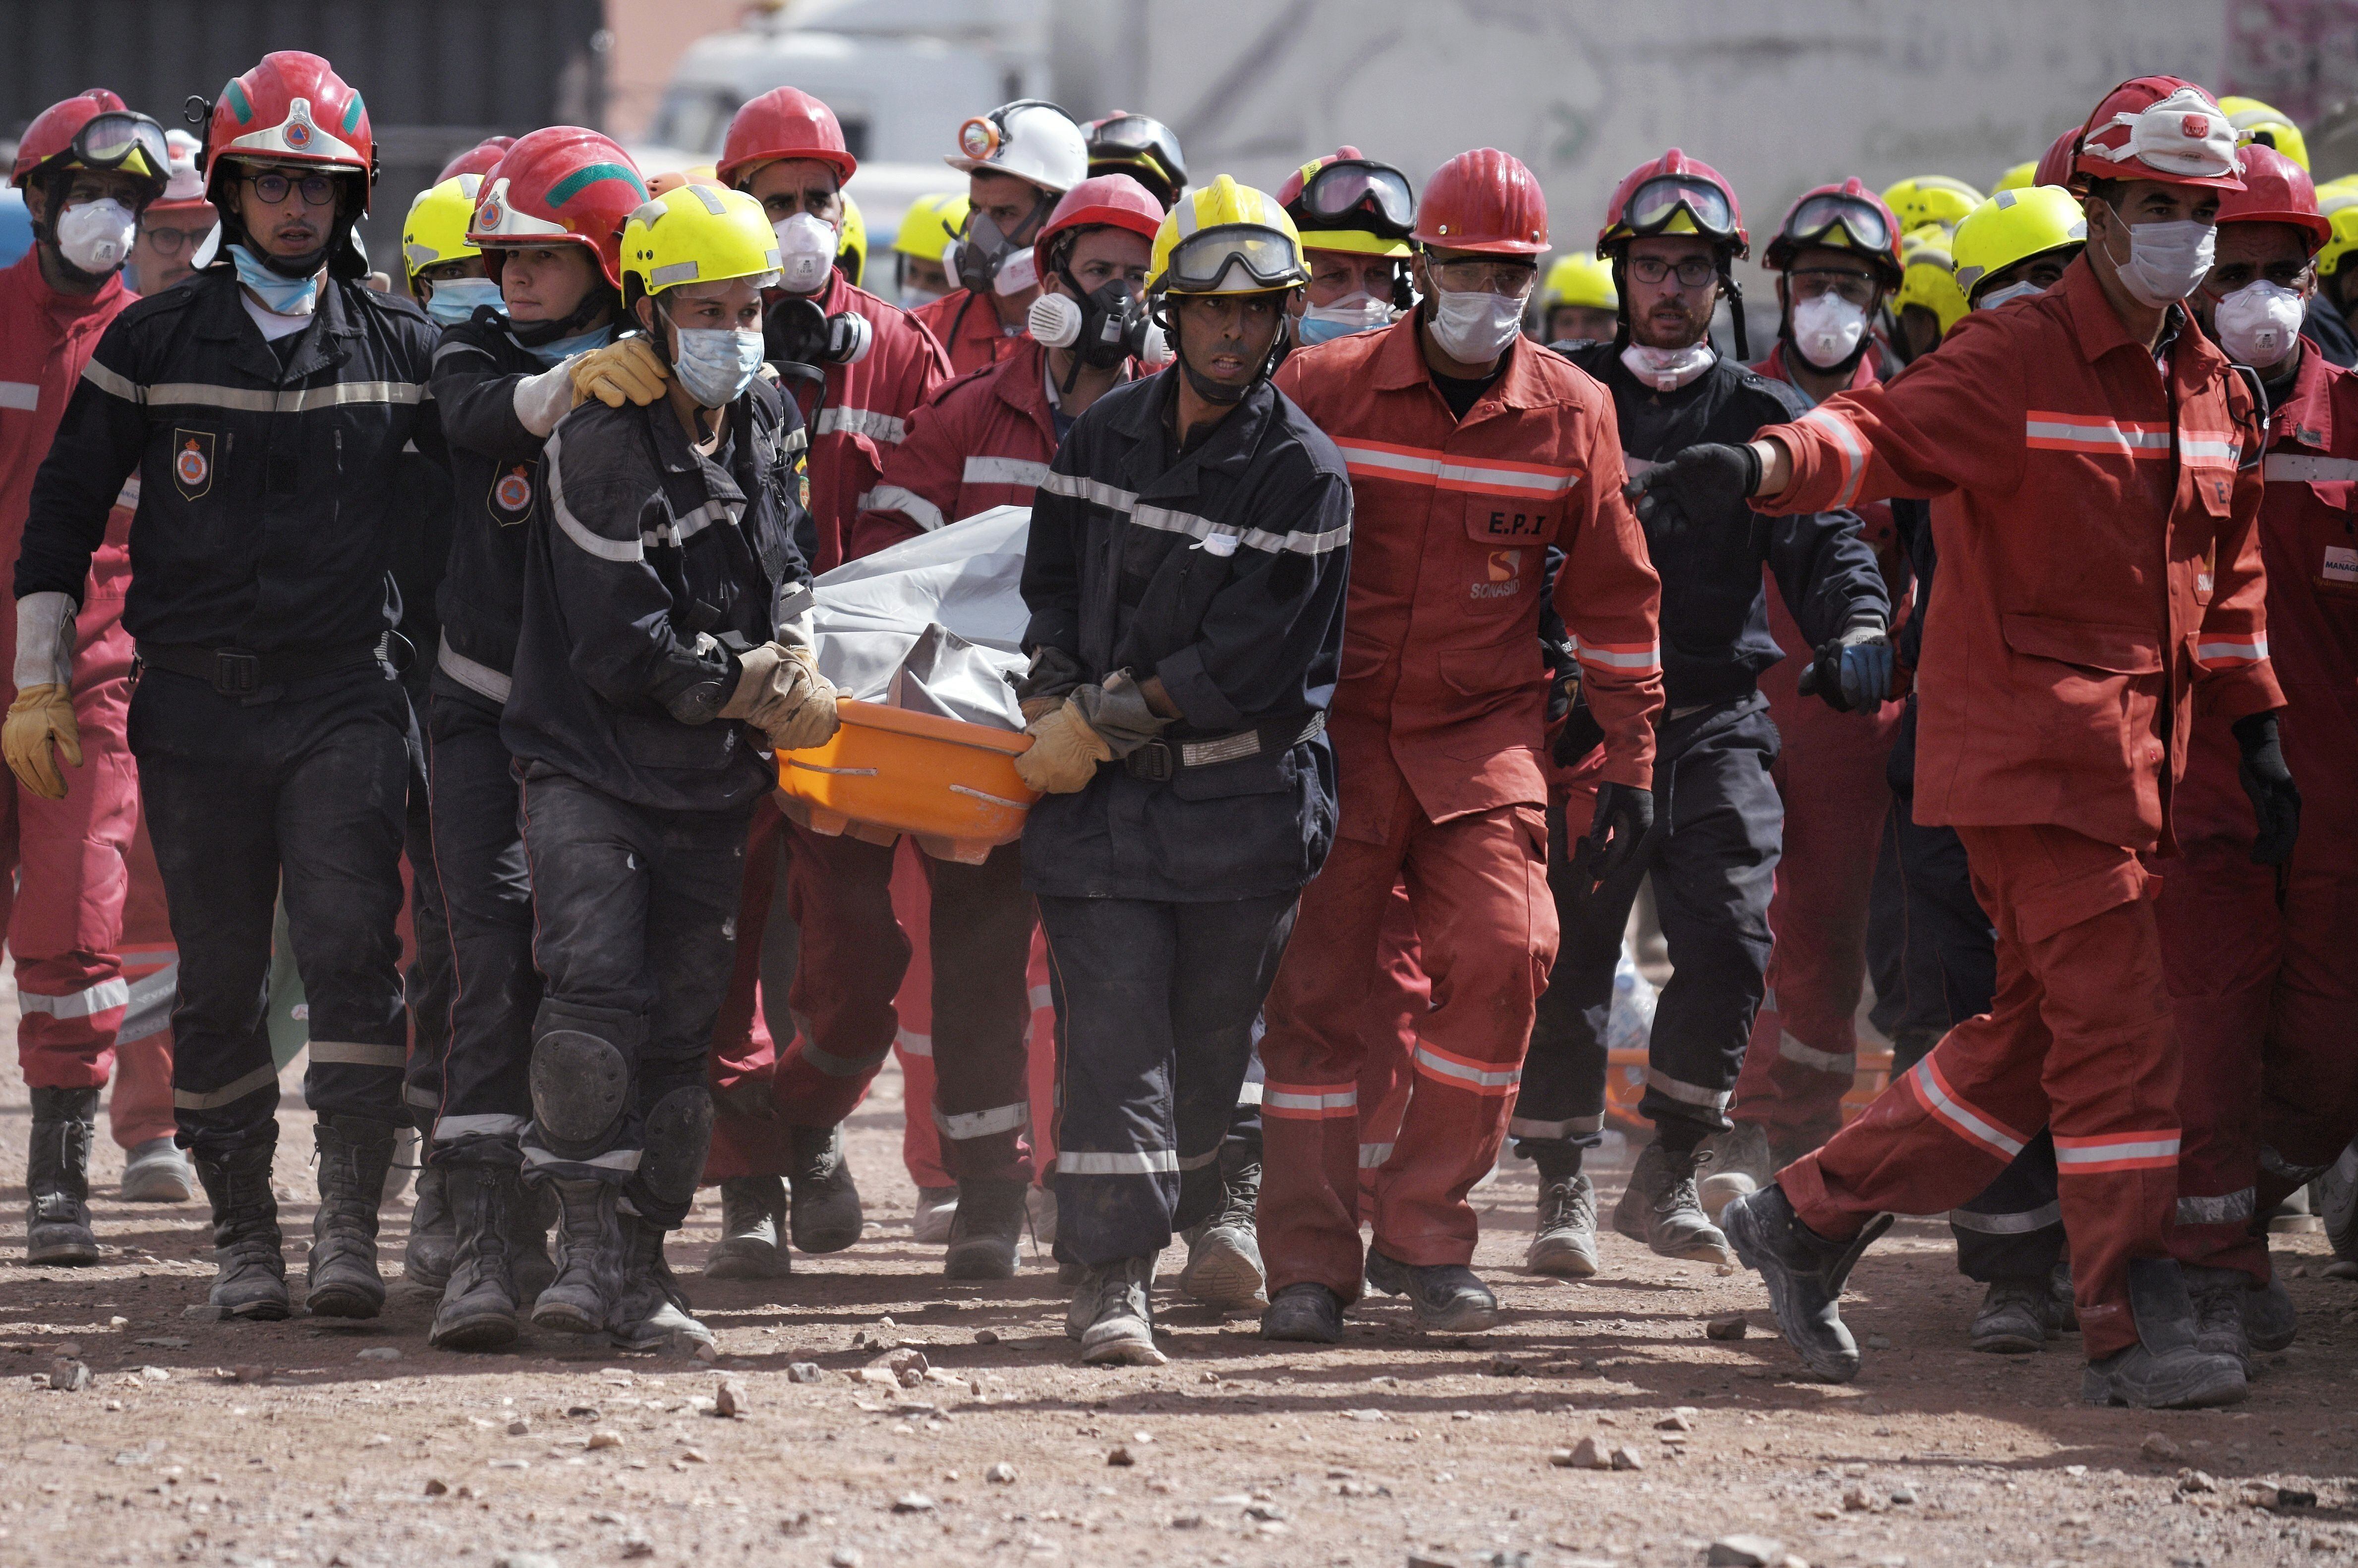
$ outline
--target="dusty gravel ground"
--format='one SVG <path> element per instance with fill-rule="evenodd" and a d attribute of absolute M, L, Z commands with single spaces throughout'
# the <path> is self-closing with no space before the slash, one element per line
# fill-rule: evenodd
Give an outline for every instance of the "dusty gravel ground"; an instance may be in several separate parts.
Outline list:
<path fill-rule="evenodd" d="M 2234 1411 L 2157 1415 L 2082 1408 L 2076 1339 L 2021 1359 L 1971 1355 L 1962 1340 L 1977 1292 L 1952 1271 L 1944 1228 L 1905 1223 L 1858 1268 L 1848 1317 L 1870 1350 L 1863 1377 L 1842 1389 L 1800 1381 L 1751 1276 L 1664 1261 L 1608 1233 L 1604 1277 L 1577 1286 L 1518 1273 L 1534 1190 L 1529 1166 L 1512 1165 L 1487 1189 L 1481 1264 L 1509 1310 L 1497 1333 L 1434 1339 L 1383 1298 L 1358 1308 L 1342 1347 L 1265 1346 L 1250 1322 L 1181 1304 L 1165 1255 L 1166 1368 L 1084 1369 L 1068 1348 L 1053 1264 L 1042 1256 L 1003 1286 L 947 1285 L 907 1234 L 913 1190 L 897 1162 L 898 1076 L 887 1076 L 855 1123 L 851 1152 L 873 1222 L 863 1243 L 772 1283 L 704 1283 L 696 1273 L 718 1227 L 710 1194 L 674 1253 L 722 1349 L 718 1366 L 530 1335 L 514 1355 L 458 1357 L 425 1347 L 430 1303 L 400 1289 L 379 1323 L 226 1325 L 183 1317 L 211 1277 L 199 1206 L 97 1205 L 105 1266 L 34 1271 L 21 1264 L 26 1094 L 8 1054 L 0 1108 L 0 1563 L 512 1564 L 703 1562 L 853 1565 L 1030 1562 L 1319 1565 L 1699 1564 L 1717 1537 L 1757 1534 L 1811 1564 L 2336 1563 L 2358 1553 L 2357 1286 L 2320 1277 L 2321 1237 L 2279 1238 L 2303 1332 Z M 278 1166 L 290 1236 L 308 1234 L 309 1119 L 289 1098 Z M 915 1346 L 933 1372 L 899 1391 L 858 1377 L 880 1354 Z M 1590 1437 L 1629 1450 L 1634 1469 L 1557 1468 L 1550 1454 Z M 59 1357 L 79 1357 L 95 1379 L 78 1393 L 38 1386 Z M 1707 1317 L 1747 1313 L 1747 1338 L 1707 1341 Z M 96 1178 L 111 1195 L 121 1162 L 102 1125 Z M 710 1413 L 723 1380 L 742 1390 L 741 1415 Z M 398 1261 L 407 1202 L 387 1213 L 387 1253 Z M 1608 1206 L 1622 1171 L 1599 1173 Z"/>

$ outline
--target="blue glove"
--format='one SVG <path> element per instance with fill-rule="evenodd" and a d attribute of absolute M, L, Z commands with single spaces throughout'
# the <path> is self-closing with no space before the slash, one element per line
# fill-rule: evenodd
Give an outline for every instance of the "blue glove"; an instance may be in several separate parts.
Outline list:
<path fill-rule="evenodd" d="M 1821 647 L 1812 666 L 1803 672 L 1800 685 L 1801 695 L 1817 695 L 1836 710 L 1871 709 L 1892 697 L 1895 680 L 1894 653 L 1887 629 L 1879 622 L 1862 622 L 1844 632 L 1840 637 Z"/>

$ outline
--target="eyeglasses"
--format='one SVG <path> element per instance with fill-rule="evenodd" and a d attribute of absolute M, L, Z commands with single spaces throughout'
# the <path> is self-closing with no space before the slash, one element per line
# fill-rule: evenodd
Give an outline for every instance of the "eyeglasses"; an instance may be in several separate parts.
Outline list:
<path fill-rule="evenodd" d="M 1509 298 L 1527 298 L 1535 286 L 1538 272 L 1535 265 L 1481 259 L 1468 259 L 1442 262 L 1428 262 L 1428 273 L 1452 293 L 1486 292 Z"/>
<path fill-rule="evenodd" d="M 1650 179 L 1639 186 L 1624 206 L 1624 222 L 1636 235 L 1648 235 L 1662 232 L 1683 209 L 1698 232 L 1714 239 L 1732 236 L 1736 225 L 1727 193 L 1715 184 L 1684 176 L 1670 175 Z"/>
<path fill-rule="evenodd" d="M 201 244 L 213 232 L 214 224 L 209 223 L 201 228 L 182 229 L 162 224 L 144 225 L 140 233 L 148 245 L 158 254 L 164 256 L 176 256 L 185 249 L 191 249 Z"/>
<path fill-rule="evenodd" d="M 244 177 L 246 181 L 264 203 L 275 205 L 286 201 L 290 192 L 298 192 L 305 204 L 314 207 L 329 206 L 337 197 L 339 181 L 336 176 L 319 174 L 292 177 L 276 169 Z"/>
<path fill-rule="evenodd" d="M 1847 268 L 1812 268 L 1792 270 L 1788 275 L 1793 297 L 1809 298 L 1831 293 L 1864 308 L 1872 302 L 1877 287 L 1877 280 L 1871 273 Z"/>
<path fill-rule="evenodd" d="M 156 121 L 146 115 L 126 112 L 106 112 L 94 116 L 77 132 L 70 144 L 72 160 L 92 169 L 116 169 L 136 155 L 146 163 L 146 173 L 159 180 L 169 177 L 171 158 L 163 130 Z"/>
<path fill-rule="evenodd" d="M 1312 226 L 1340 227 L 1342 219 L 1373 220 L 1367 227 L 1385 239 L 1406 239 L 1413 227 L 1414 203 L 1408 178 L 1399 169 L 1372 160 L 1344 159 L 1323 166 L 1306 178 L 1295 205 Z"/>
<path fill-rule="evenodd" d="M 1851 248 L 1879 252 L 1888 251 L 1892 239 L 1890 228 L 1882 212 L 1871 202 L 1840 193 L 1825 193 L 1810 198 L 1796 208 L 1784 225 L 1784 238 L 1798 245 L 1816 243 L 1840 227 L 1852 243 Z"/>
<path fill-rule="evenodd" d="M 1627 264 L 1629 274 L 1641 283 L 1657 285 L 1674 275 L 1681 287 L 1698 288 L 1712 283 L 1720 275 L 1716 258 L 1702 256 L 1689 256 L 1673 263 L 1657 255 L 1630 256 Z"/>

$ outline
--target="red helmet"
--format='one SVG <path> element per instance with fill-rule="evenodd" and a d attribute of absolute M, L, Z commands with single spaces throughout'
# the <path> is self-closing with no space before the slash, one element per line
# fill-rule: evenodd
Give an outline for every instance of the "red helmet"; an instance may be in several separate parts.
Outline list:
<path fill-rule="evenodd" d="M 18 145 L 10 183 L 20 188 L 43 168 L 74 166 L 103 169 L 122 169 L 146 178 L 156 195 L 163 190 L 169 173 L 169 154 L 162 128 L 147 116 L 131 112 L 118 95 L 106 89 L 92 89 L 47 108 L 26 130 Z"/>
<path fill-rule="evenodd" d="M 2080 131 L 2072 174 L 2091 179 L 2147 179 L 2226 190 L 2239 189 L 2236 130 L 2212 95 L 2200 86 L 2173 76 L 2146 76 L 2126 81 L 2104 95 Z"/>
<path fill-rule="evenodd" d="M 516 140 L 514 136 L 494 135 L 455 156 L 445 165 L 433 181 L 438 184 L 462 175 L 488 176 Z"/>
<path fill-rule="evenodd" d="M 504 248 L 575 244 L 592 251 L 608 283 L 621 289 L 620 243 L 623 222 L 649 199 L 646 185 L 628 153 L 600 133 L 575 126 L 554 126 L 534 131 L 516 141 L 484 180 L 466 242 L 483 250 L 494 278 L 500 260 L 492 253 Z"/>
<path fill-rule="evenodd" d="M 762 164 L 786 158 L 810 159 L 831 165 L 840 180 L 849 180 L 858 166 L 848 148 L 837 114 L 820 100 L 794 87 L 778 87 L 742 105 L 730 121 L 716 171 L 725 186 L 737 189 Z"/>
<path fill-rule="evenodd" d="M 255 67 L 227 83 L 213 106 L 203 162 L 208 197 L 219 200 L 225 161 L 245 157 L 278 163 L 300 163 L 362 173 L 361 211 L 365 213 L 377 167 L 372 130 L 362 95 L 344 82 L 324 59 L 301 51 L 277 51 L 265 56 Z"/>
<path fill-rule="evenodd" d="M 1548 231 L 1544 198 L 1537 179 L 1521 162 L 1507 153 L 1487 147 L 1462 153 L 1446 163 L 1432 177 L 1417 206 L 1411 238 L 1419 244 L 1488 254 L 1535 256 L 1548 250 Z"/>
<path fill-rule="evenodd" d="M 1709 166 L 1693 159 L 1673 146 L 1661 157 L 1634 168 L 1617 186 L 1609 203 L 1606 223 L 1597 235 L 1597 254 L 1607 254 L 1610 247 L 1636 238 L 1672 233 L 1698 235 L 1730 250 L 1735 259 L 1749 255 L 1748 233 L 1744 229 L 1740 203 L 1731 185 Z"/>
<path fill-rule="evenodd" d="M 1152 244 L 1165 215 L 1163 207 L 1142 184 L 1126 174 L 1113 173 L 1086 178 L 1060 198 L 1034 241 L 1034 260 L 1043 276 L 1050 271 L 1052 241 L 1059 233 L 1087 227 L 1114 226 L 1134 232 Z"/>
<path fill-rule="evenodd" d="M 2034 185 L 2052 185 L 2069 188 L 2082 127 L 2072 125 L 2062 132 L 2038 160 L 2033 179 Z"/>
<path fill-rule="evenodd" d="M 2242 147 L 2243 189 L 2223 194 L 2216 221 L 2221 226 L 2233 222 L 2278 222 L 2299 228 L 2307 234 L 2312 254 L 2332 239 L 2331 221 L 2320 214 L 2309 173 L 2291 159 L 2268 146 L 2255 144 Z"/>
<path fill-rule="evenodd" d="M 1814 246 L 1848 251 L 1870 260 L 1887 287 L 1897 289 L 1904 276 L 1898 221 L 1887 204 L 1855 177 L 1838 185 L 1823 185 L 1804 193 L 1789 211 L 1764 254 L 1764 266 L 1773 270 L 1788 269 L 1799 250 Z"/>

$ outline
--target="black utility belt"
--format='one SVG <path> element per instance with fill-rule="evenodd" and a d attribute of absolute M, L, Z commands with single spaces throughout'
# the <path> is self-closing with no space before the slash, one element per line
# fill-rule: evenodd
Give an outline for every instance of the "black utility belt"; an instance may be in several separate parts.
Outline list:
<path fill-rule="evenodd" d="M 1168 782 L 1180 769 L 1205 767 L 1252 758 L 1267 751 L 1286 751 L 1322 733 L 1326 724 L 1324 710 L 1312 715 L 1306 724 L 1280 723 L 1195 741 L 1169 741 L 1159 738 L 1146 742 L 1124 759 L 1123 765 L 1133 777 L 1147 782 Z"/>
<path fill-rule="evenodd" d="M 380 656 L 382 639 L 313 648 L 266 653 L 227 647 L 138 642 L 136 649 L 139 664 L 206 682 L 221 696 L 247 697 L 265 687 L 283 685 L 376 661 Z"/>

